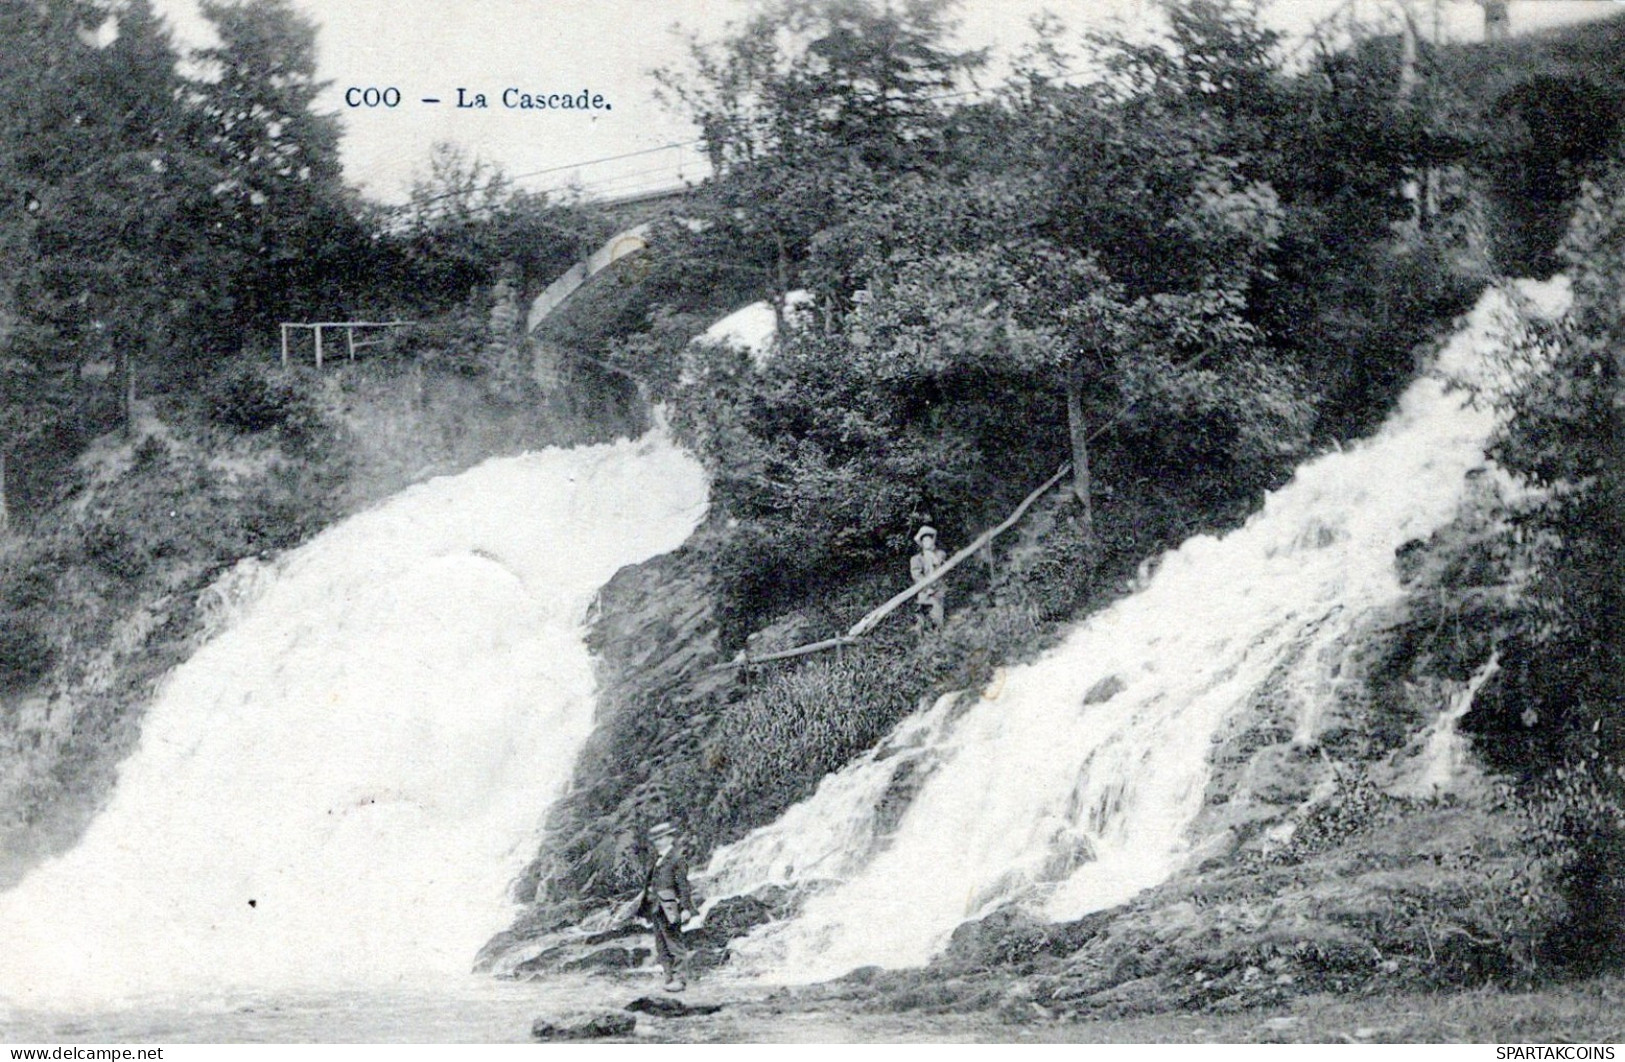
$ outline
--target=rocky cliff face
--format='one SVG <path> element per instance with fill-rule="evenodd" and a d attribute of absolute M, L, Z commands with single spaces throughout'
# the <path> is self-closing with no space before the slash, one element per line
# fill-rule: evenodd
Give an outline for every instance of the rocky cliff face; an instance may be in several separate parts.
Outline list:
<path fill-rule="evenodd" d="M 702 548 L 716 530 L 704 528 L 680 551 L 623 569 L 603 588 L 592 612 L 587 643 L 596 658 L 599 683 L 599 715 L 601 722 L 640 697 L 661 693 L 684 705 L 695 703 L 732 685 L 733 675 L 711 669 L 719 662 L 718 633 L 711 595 L 711 576 Z"/>
<path fill-rule="evenodd" d="M 732 673 L 714 669 L 720 658 L 706 545 L 719 531 L 707 524 L 680 550 L 620 570 L 602 590 L 589 613 L 587 643 L 594 654 L 598 684 L 597 727 L 578 761 L 569 792 L 555 805 L 539 853 L 516 884 L 516 898 L 530 906 L 513 929 L 490 942 L 480 961 L 497 969 L 533 960 L 562 943 L 547 934 L 583 924 L 589 937 L 601 935 L 602 902 L 585 898 L 635 890 L 645 855 L 639 847 L 642 827 L 670 815 L 672 763 L 699 763 L 699 746 L 714 701 L 736 681 Z"/>

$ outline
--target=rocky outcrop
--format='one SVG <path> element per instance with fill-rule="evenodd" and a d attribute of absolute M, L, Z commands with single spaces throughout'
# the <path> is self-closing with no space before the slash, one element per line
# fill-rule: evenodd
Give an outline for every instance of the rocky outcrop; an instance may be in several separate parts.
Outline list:
<path fill-rule="evenodd" d="M 711 1015 L 723 1010 L 722 1004 L 686 1004 L 678 1000 L 665 997 L 640 997 L 625 1007 L 627 1011 L 647 1014 L 668 1019 Z"/>
<path fill-rule="evenodd" d="M 680 551 L 620 570 L 600 592 L 589 616 L 591 627 L 586 642 L 594 656 L 599 686 L 599 719 L 623 708 L 640 695 L 660 692 L 680 702 L 696 702 L 733 684 L 733 674 L 710 670 L 719 661 L 718 632 L 711 591 L 712 581 L 705 545 L 718 533 L 716 528 L 702 528 Z"/>
<path fill-rule="evenodd" d="M 527 973 L 583 962 L 600 967 L 622 961 L 608 952 L 593 959 L 581 950 L 581 925 L 597 925 L 600 934 L 623 935 L 629 928 L 600 926 L 613 904 L 610 898 L 635 893 L 647 855 L 639 849 L 641 827 L 671 815 L 656 767 L 668 757 L 692 761 L 707 706 L 735 681 L 734 673 L 715 668 L 720 659 L 708 546 L 721 529 L 706 524 L 679 550 L 621 570 L 601 589 L 589 612 L 586 642 L 593 655 L 598 684 L 596 727 L 579 757 L 569 792 L 555 804 L 540 850 L 515 887 L 516 896 L 530 905 L 515 925 L 489 942 L 478 960 L 480 967 L 505 975 L 520 967 Z M 549 951 L 562 941 L 572 946 L 564 951 Z"/>
<path fill-rule="evenodd" d="M 636 1017 L 622 1013 L 604 1013 L 583 1021 L 561 1024 L 547 1018 L 539 1018 L 533 1023 L 531 1034 L 533 1039 L 548 1042 L 598 1040 L 631 1036 L 636 1026 Z"/>

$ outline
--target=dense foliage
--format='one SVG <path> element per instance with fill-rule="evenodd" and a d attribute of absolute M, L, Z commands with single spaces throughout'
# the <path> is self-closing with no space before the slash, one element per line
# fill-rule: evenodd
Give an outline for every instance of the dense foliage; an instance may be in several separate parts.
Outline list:
<path fill-rule="evenodd" d="M 1265 487 L 1320 433 L 1339 435 L 1380 409 L 1410 370 L 1410 347 L 1468 296 L 1475 279 L 1453 271 L 1430 236 L 1394 237 L 1416 208 L 1401 192 L 1414 170 L 1458 158 L 1460 143 L 1425 129 L 1384 52 L 1326 55 L 1304 75 L 1285 71 L 1276 35 L 1260 27 L 1250 6 L 1231 0 L 1166 5 L 1167 35 L 1153 43 L 1094 36 L 1072 57 L 1055 23 L 998 89 L 968 90 L 962 77 L 981 57 L 950 48 L 951 3 L 818 3 L 784 0 L 715 45 L 695 44 L 693 70 L 662 77 L 701 127 L 718 173 L 702 191 L 689 223 L 664 233 L 674 267 L 698 284 L 770 301 L 784 326 L 770 357 L 668 341 L 658 326 L 706 305 L 706 293 L 672 286 L 655 332 L 623 343 L 619 355 L 674 398 L 679 429 L 715 471 L 714 502 L 738 527 L 717 557 L 731 639 L 825 585 L 831 572 L 864 571 L 906 550 L 911 524 L 928 515 L 950 543 L 967 541 L 1067 460 L 1082 524 L 1138 481 L 1200 482 L 1215 503 Z M 1102 72 L 1078 84 L 1075 66 Z"/>
<path fill-rule="evenodd" d="M 1619 956 L 1625 907 L 1625 634 L 1625 569 L 1618 552 L 1625 530 L 1625 225 L 1625 159 L 1618 159 L 1582 192 L 1561 255 L 1566 260 L 1575 298 L 1570 316 L 1547 332 L 1534 352 L 1530 380 L 1512 399 L 1513 421 L 1498 445 L 1497 457 L 1536 488 L 1532 497 L 1512 506 L 1506 531 L 1491 543 L 1500 574 L 1516 591 L 1500 612 L 1501 681 L 1469 719 L 1491 761 L 1511 773 L 1533 808 L 1539 842 L 1569 907 L 1554 951 L 1572 960 L 1595 963 Z"/>
<path fill-rule="evenodd" d="M 951 4 L 769 4 L 732 39 L 697 46 L 693 70 L 664 76 L 707 134 L 718 173 L 659 236 L 662 253 L 639 284 L 652 309 L 646 331 L 620 340 L 610 355 L 672 403 L 675 424 L 713 471 L 715 522 L 682 569 L 704 563 L 726 654 L 834 635 L 906 582 L 907 534 L 928 514 L 951 549 L 1004 516 L 1016 500 L 1071 459 L 1077 500 L 1049 499 L 989 558 L 956 576 L 948 631 L 920 643 L 895 619 L 843 658 L 782 662 L 722 691 L 631 676 L 553 820 L 550 844 L 526 881 L 542 899 L 572 902 L 636 886 L 636 836 L 652 816 L 683 818 L 700 852 L 774 818 L 926 697 L 985 681 L 987 668 L 1037 650 L 1066 621 L 1124 591 L 1141 560 L 1187 535 L 1238 520 L 1301 453 L 1369 429 L 1416 370 L 1419 352 L 1495 273 L 1541 261 L 1552 247 L 1519 204 L 1518 180 L 1551 178 L 1563 208 L 1616 126 L 1619 96 L 1593 92 L 1625 52 L 1558 40 L 1499 50 L 1420 47 L 1418 79 L 1393 36 L 1319 51 L 1295 68 L 1242 2 L 1171 4 L 1161 41 L 1085 40 L 1090 80 L 1052 22 L 1006 82 L 987 90 L 954 78 L 974 64 L 944 33 Z M 1498 638 L 1549 628 L 1518 580 L 1497 581 L 1522 548 L 1557 541 L 1547 533 L 1513 541 L 1496 511 L 1458 530 L 1464 548 L 1435 572 L 1404 638 L 1418 668 L 1375 679 L 1371 696 L 1409 705 L 1418 673 L 1439 687 L 1471 677 Z M 1518 682 L 1530 663 L 1575 676 L 1599 660 L 1597 613 L 1576 597 L 1574 642 L 1505 646 L 1498 707 L 1496 763 L 1573 788 L 1555 745 L 1518 744 L 1538 730 L 1584 746 L 1592 714 L 1533 729 Z M 1596 895 L 1598 860 L 1575 857 L 1577 833 L 1546 802 L 1552 876 L 1513 874 L 1513 844 L 1460 923 L 1507 940 L 1530 966 L 1547 913 L 1535 897 L 1573 867 Z M 688 342 L 709 320 L 756 298 L 773 305 L 781 325 L 776 343 L 757 353 Z M 841 150 L 845 129 L 869 128 L 881 99 L 910 133 L 894 153 Z M 1581 419 L 1561 433 L 1531 426 L 1530 439 L 1591 437 L 1597 424 L 1569 402 L 1573 381 L 1546 405 Z M 834 79 L 827 101 L 803 100 L 797 69 Z M 1555 570 L 1543 595 L 1597 580 Z M 1364 805 L 1340 799 L 1327 805 L 1363 821 Z M 874 68 L 913 71 L 885 81 Z"/>
<path fill-rule="evenodd" d="M 217 42 L 183 53 L 147 0 L 44 0 L 0 7 L 0 188 L 0 459 L 0 487 L 14 512 L 37 511 L 61 485 L 64 465 L 119 419 L 132 424 L 137 399 L 168 390 L 198 398 L 209 393 L 209 378 L 243 349 L 271 350 L 279 320 L 471 318 L 449 343 L 467 353 L 485 346 L 489 288 L 508 276 L 520 291 L 539 289 L 576 259 L 604 227 L 583 214 L 516 190 L 488 165 L 441 151 L 404 210 L 382 210 L 364 202 L 342 181 L 338 117 L 317 111 L 316 25 L 286 0 L 209 0 L 200 6 Z"/>

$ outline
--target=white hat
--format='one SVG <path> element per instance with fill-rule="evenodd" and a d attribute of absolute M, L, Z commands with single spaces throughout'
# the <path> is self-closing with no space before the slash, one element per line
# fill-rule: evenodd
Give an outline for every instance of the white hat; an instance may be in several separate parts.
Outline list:
<path fill-rule="evenodd" d="M 929 525 L 924 525 L 914 534 L 914 540 L 917 544 L 926 536 L 936 537 L 937 533 L 935 529 Z"/>

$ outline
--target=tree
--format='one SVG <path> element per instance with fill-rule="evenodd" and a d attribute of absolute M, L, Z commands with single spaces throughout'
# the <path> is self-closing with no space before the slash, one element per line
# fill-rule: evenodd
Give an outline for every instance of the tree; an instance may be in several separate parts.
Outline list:
<path fill-rule="evenodd" d="M 149 328 L 161 326 L 154 309 L 177 291 L 152 272 L 154 219 L 167 214 L 160 202 L 175 198 L 175 181 L 193 182 L 184 219 L 188 241 L 205 240 L 210 230 L 209 183 L 187 145 L 176 58 L 167 29 L 145 0 L 106 4 L 53 1 L 34 5 L 9 5 L 0 24 L 7 53 L 19 59 L 0 79 L 0 166 L 9 172 L 8 186 L 22 191 L 10 228 L 7 285 L 18 311 L 8 338 L 10 419 L 3 446 L 31 446 L 50 437 L 81 403 L 76 380 L 80 365 L 105 357 L 109 337 L 122 360 L 124 393 L 130 396 L 136 373 L 135 346 L 150 346 Z M 121 322 L 123 333 L 108 337 L 108 322 Z M 107 257 L 112 243 L 135 252 Z"/>
<path fill-rule="evenodd" d="M 325 84 L 316 77 L 316 26 L 285 0 L 205 0 L 200 9 L 213 24 L 220 43 L 192 54 L 205 73 L 187 86 L 194 125 L 191 137 L 223 175 L 219 189 L 230 210 L 231 251 L 235 256 L 236 321 L 239 328 L 266 326 L 291 309 L 329 305 L 344 294 L 326 289 L 332 277 L 345 275 L 335 265 L 362 254 L 367 238 L 342 183 L 338 151 L 340 128 L 337 116 L 315 113 L 314 104 Z"/>
<path fill-rule="evenodd" d="M 45 284 L 60 294 L 76 293 L 94 334 L 106 328 L 110 345 L 120 359 L 127 425 L 133 423 L 139 359 L 158 368 L 160 352 L 170 352 L 170 370 L 188 374 L 179 334 L 193 325 L 199 313 L 231 304 L 229 280 L 221 271 L 215 238 L 224 226 L 216 190 L 219 172 L 187 153 L 125 152 L 88 168 L 59 191 L 51 217 L 40 227 L 39 240 Z"/>
<path fill-rule="evenodd" d="M 510 271 L 522 292 L 530 292 L 552 281 L 612 233 L 609 227 L 570 205 L 553 202 L 547 195 L 517 189 L 498 165 L 470 155 L 459 146 L 442 142 L 432 147 L 428 173 L 414 181 L 407 204 L 398 213 L 393 235 L 405 248 L 416 287 L 429 292 L 442 306 L 466 296 L 471 287 L 494 284 L 501 269 Z"/>
<path fill-rule="evenodd" d="M 785 296 L 799 282 L 798 269 L 818 235 L 845 211 L 871 197 L 892 177 L 929 166 L 941 153 L 946 107 L 938 101 L 983 60 L 982 53 L 948 48 L 955 0 L 918 0 L 881 4 L 873 0 L 776 0 L 715 47 L 691 41 L 692 71 L 656 71 L 667 102 L 696 120 L 716 174 L 704 191 L 702 213 L 709 226 L 698 239 L 708 246 L 727 245 L 756 272 L 760 293 L 771 299 L 782 320 Z"/>
<path fill-rule="evenodd" d="M 782 35 L 743 38 L 708 67 L 712 121 L 732 210 L 693 239 L 767 252 L 757 263 L 778 262 L 780 295 L 793 281 L 815 292 L 821 312 L 817 327 L 785 333 L 764 367 L 727 351 L 689 351 L 678 389 L 679 424 L 716 469 L 716 503 L 740 521 L 735 545 L 758 561 L 755 575 L 741 571 L 740 597 L 767 601 L 829 569 L 877 562 L 895 552 L 910 513 L 929 510 L 936 523 L 969 532 L 985 525 L 1070 454 L 1082 538 L 1092 535 L 1095 444 L 1107 445 L 1115 475 L 1264 477 L 1305 441 L 1312 411 L 1296 373 L 1276 359 L 1249 313 L 1249 295 L 1269 275 L 1281 232 L 1282 206 L 1267 180 L 1269 136 L 1260 126 L 1281 96 L 1267 61 L 1269 36 L 1251 31 L 1232 5 L 1212 3 L 1194 23 L 1175 12 L 1175 44 L 1113 44 L 1110 81 L 1078 87 L 1029 65 L 994 102 L 934 113 L 922 153 L 905 146 L 885 167 L 829 144 L 818 165 L 796 168 L 843 102 L 799 105 L 815 79 L 796 80 L 796 58 L 779 59 Z M 1197 29 L 1219 40 L 1212 55 L 1183 54 L 1199 45 Z M 840 210 L 822 206 L 819 196 L 838 186 Z"/>
<path fill-rule="evenodd" d="M 1465 721 L 1483 755 L 1515 781 L 1531 812 L 1532 838 L 1567 903 L 1566 923 L 1554 928 L 1555 958 L 1582 966 L 1615 962 L 1625 938 L 1620 919 L 1625 903 L 1625 674 L 1625 570 L 1618 553 L 1625 526 L 1625 290 L 1625 159 L 1616 156 L 1606 173 L 1584 187 L 1562 253 L 1572 281 L 1573 306 L 1566 318 L 1540 333 L 1525 379 L 1510 401 L 1510 423 L 1497 439 L 1491 455 L 1534 488 L 1509 505 L 1505 529 L 1489 551 L 1510 603 L 1494 617 L 1502 666 L 1497 682 Z"/>

